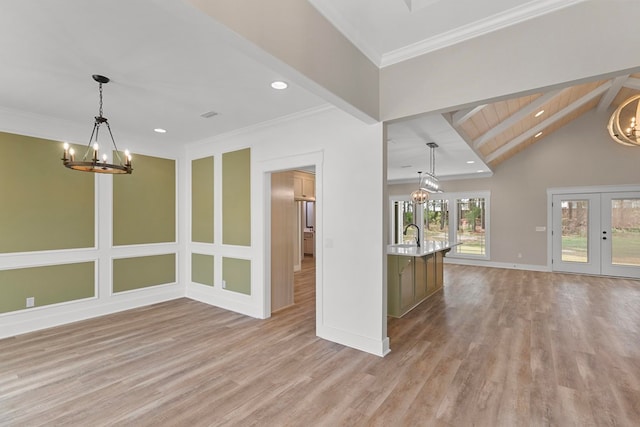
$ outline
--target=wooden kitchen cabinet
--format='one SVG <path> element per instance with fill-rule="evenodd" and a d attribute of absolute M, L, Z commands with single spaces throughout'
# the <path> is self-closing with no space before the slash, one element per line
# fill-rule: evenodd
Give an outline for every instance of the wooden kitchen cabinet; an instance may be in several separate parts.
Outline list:
<path fill-rule="evenodd" d="M 443 253 L 436 253 L 423 256 L 398 256 L 388 255 L 388 266 L 387 270 L 388 276 L 388 315 L 394 317 L 401 317 L 437 291 L 442 288 L 442 264 Z M 439 263 L 435 262 L 439 259 Z"/>
<path fill-rule="evenodd" d="M 312 198 L 310 199 L 315 199 L 315 176 L 310 174 L 306 174 L 302 179 L 302 197 L 307 199 Z"/>
<path fill-rule="evenodd" d="M 305 172 L 298 171 L 294 171 L 293 179 L 294 189 L 294 198 L 297 200 L 302 200 L 315 201 L 315 175 Z"/>
<path fill-rule="evenodd" d="M 315 244 L 314 239 L 314 233 L 305 231 L 304 234 L 304 254 L 307 255 L 314 255 Z"/>

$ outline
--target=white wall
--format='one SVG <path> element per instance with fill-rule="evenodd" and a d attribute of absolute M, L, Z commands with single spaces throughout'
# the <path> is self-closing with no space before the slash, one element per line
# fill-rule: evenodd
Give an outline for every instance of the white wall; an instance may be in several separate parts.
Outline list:
<path fill-rule="evenodd" d="M 448 192 L 487 190 L 491 191 L 490 231 L 491 235 L 490 245 L 491 263 L 527 269 L 547 269 L 547 232 L 535 231 L 536 226 L 551 227 L 547 222 L 547 188 L 640 184 L 640 148 L 623 146 L 612 141 L 605 128 L 611 113 L 598 113 L 593 110 L 544 138 L 498 166 L 491 178 L 443 181 L 442 186 Z M 416 188 L 413 184 L 389 186 L 390 195 L 407 195 Z M 522 254 L 522 258 L 517 257 L 518 252 Z"/>
<path fill-rule="evenodd" d="M 187 286 L 187 295 L 199 300 L 256 317 L 268 317 L 269 217 L 268 202 L 269 172 L 315 164 L 316 176 L 316 234 L 317 250 L 316 258 L 317 336 L 378 355 L 388 353 L 388 339 L 386 335 L 386 277 L 383 272 L 386 259 L 383 237 L 383 196 L 385 176 L 383 165 L 384 148 L 382 124 L 368 125 L 331 106 L 319 111 L 311 112 L 229 135 L 214 138 L 189 146 L 187 150 L 188 165 L 185 179 L 189 181 L 191 160 L 211 155 L 215 156 L 214 170 L 215 218 L 221 218 L 221 205 L 219 197 L 221 186 L 221 165 L 218 160 L 223 152 L 251 147 L 252 243 L 251 248 L 239 248 L 217 244 L 207 247 L 191 243 L 188 250 L 215 255 L 214 288 L 191 283 Z M 252 296 L 245 296 L 221 289 L 221 267 L 217 261 L 223 256 L 238 256 L 252 260 Z M 222 225 L 216 224 L 214 230 L 219 231 Z M 215 241 L 220 242 L 220 234 L 216 234 Z"/>

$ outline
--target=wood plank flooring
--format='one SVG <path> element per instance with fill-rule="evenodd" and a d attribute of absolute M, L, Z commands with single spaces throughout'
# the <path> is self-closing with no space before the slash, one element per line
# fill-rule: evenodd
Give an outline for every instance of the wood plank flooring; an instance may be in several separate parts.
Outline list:
<path fill-rule="evenodd" d="M 640 281 L 450 265 L 445 266 L 445 288 L 403 318 L 388 320 L 392 352 L 384 359 L 315 338 L 313 263 L 306 260 L 296 279 L 296 305 L 281 311 L 268 320 L 257 320 L 186 299 L 182 299 L 6 339 L 0 341 L 0 426 L 101 426 L 105 425 L 166 426 L 252 425 L 269 426 L 378 426 L 640 426 Z"/>

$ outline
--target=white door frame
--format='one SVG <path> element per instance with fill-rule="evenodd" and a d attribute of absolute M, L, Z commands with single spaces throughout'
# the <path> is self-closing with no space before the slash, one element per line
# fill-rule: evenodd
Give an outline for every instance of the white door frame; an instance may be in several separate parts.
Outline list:
<path fill-rule="evenodd" d="M 610 214 L 602 216 L 602 235 L 599 236 L 602 244 L 602 274 L 609 276 L 629 277 L 640 278 L 640 267 L 625 265 L 616 265 L 611 262 L 612 258 L 612 248 L 613 236 L 611 224 L 611 201 L 617 199 L 623 199 L 627 198 L 640 199 L 640 191 L 636 192 L 630 192 L 619 192 L 603 193 L 601 196 L 601 205 L 603 209 L 607 209 Z M 608 259 L 608 263 L 603 261 Z"/>
<path fill-rule="evenodd" d="M 553 259 L 553 238 L 552 234 L 553 228 L 553 211 L 552 204 L 554 196 L 560 196 L 572 194 L 575 195 L 579 194 L 582 195 L 608 193 L 614 194 L 619 193 L 640 192 L 640 185 L 634 184 L 629 185 L 615 185 L 599 186 L 577 187 L 569 187 L 551 188 L 547 189 L 547 266 L 551 272 L 554 270 L 552 261 Z M 600 234 L 603 229 L 598 229 L 598 243 L 600 243 Z"/>
<path fill-rule="evenodd" d="M 317 151 L 308 153 L 267 160 L 259 163 L 259 173 L 265 175 L 263 193 L 269 196 L 271 189 L 271 173 L 297 169 L 310 166 L 315 166 L 315 213 L 316 217 L 314 258 L 316 263 L 315 289 L 316 295 L 316 336 L 323 322 L 323 273 L 322 269 L 323 255 L 323 245 L 318 242 L 324 242 L 323 235 L 323 199 L 322 195 L 323 171 L 323 151 Z M 263 276 L 264 290 L 262 301 L 263 318 L 271 317 L 271 202 L 270 197 L 264 197 L 264 240 L 263 244 L 264 262 Z"/>
<path fill-rule="evenodd" d="M 601 218 L 600 193 L 568 193 L 566 194 L 554 194 L 552 198 L 552 204 L 554 212 L 559 214 L 553 215 L 551 227 L 552 233 L 552 251 L 557 250 L 559 253 L 552 253 L 552 271 L 591 274 L 597 275 L 601 273 L 601 244 L 600 240 Z M 584 200 L 588 202 L 588 246 L 587 250 L 588 258 L 588 262 L 566 262 L 562 260 L 562 228 L 561 201 L 580 201 Z"/>

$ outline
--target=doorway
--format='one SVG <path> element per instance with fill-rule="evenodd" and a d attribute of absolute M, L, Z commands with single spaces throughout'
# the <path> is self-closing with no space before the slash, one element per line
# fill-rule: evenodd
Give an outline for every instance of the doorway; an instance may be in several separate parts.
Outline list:
<path fill-rule="evenodd" d="M 640 191 L 625 191 L 619 192 L 569 193 L 552 195 L 552 271 L 625 277 L 640 278 Z"/>
<path fill-rule="evenodd" d="M 315 213 L 316 209 L 315 192 L 315 166 L 310 166 L 303 169 L 299 168 L 271 173 L 270 202 L 270 246 L 269 314 L 283 314 L 289 312 L 288 307 L 304 305 L 303 309 L 313 313 L 315 307 L 316 285 L 315 276 L 316 230 Z"/>

